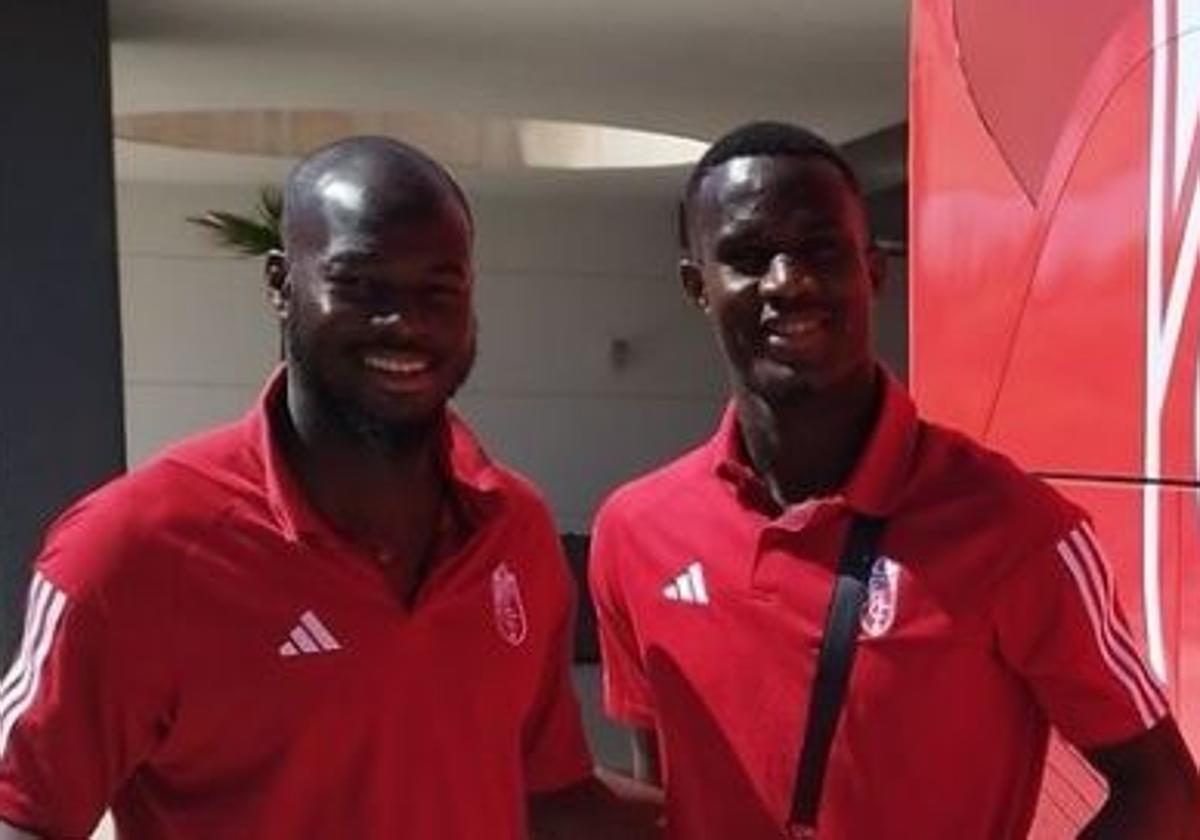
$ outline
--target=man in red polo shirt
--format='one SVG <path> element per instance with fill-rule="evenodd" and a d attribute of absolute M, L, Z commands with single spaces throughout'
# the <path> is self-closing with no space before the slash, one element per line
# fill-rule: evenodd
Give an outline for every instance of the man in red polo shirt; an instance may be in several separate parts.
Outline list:
<path fill-rule="evenodd" d="M 110 806 L 121 838 L 410 838 L 436 840 L 525 837 L 528 831 L 604 837 L 639 826 L 594 780 L 569 676 L 573 589 L 546 506 L 528 483 L 489 459 L 446 403 L 470 371 L 474 356 L 472 220 L 464 195 L 440 166 L 413 148 L 384 138 L 354 138 L 320 150 L 293 170 L 285 197 L 285 250 L 268 263 L 269 291 L 285 332 L 286 363 L 244 420 L 183 443 L 74 505 L 52 527 L 32 578 L 23 646 L 0 686 L 0 837 L 85 837 Z"/>
<path fill-rule="evenodd" d="M 801 128 L 761 122 L 735 130 L 713 146 L 692 172 L 682 206 L 683 283 L 710 321 L 726 361 L 733 399 L 714 437 L 708 443 L 614 493 L 598 513 L 590 578 L 599 617 L 608 712 L 638 732 L 635 762 L 644 778 L 666 782 L 669 833 L 688 840 L 777 838 L 796 828 L 791 811 L 799 757 L 837 562 L 853 516 L 884 520 L 856 631 L 857 651 L 829 756 L 817 824 L 819 838 L 1022 838 L 1030 826 L 1051 724 L 1083 751 L 1111 786 L 1108 802 L 1087 837 L 1190 838 L 1197 836 L 1197 777 L 1159 688 L 1139 657 L 1117 605 L 1102 551 L 1083 512 L 1003 458 L 950 431 L 920 421 L 908 396 L 871 353 L 871 302 L 883 276 L 880 256 L 870 246 L 862 197 L 852 171 L 831 145 Z"/>

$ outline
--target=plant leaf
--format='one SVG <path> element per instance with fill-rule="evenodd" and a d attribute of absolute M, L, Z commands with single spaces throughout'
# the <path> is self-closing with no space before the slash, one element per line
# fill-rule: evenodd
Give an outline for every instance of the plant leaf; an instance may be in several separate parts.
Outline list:
<path fill-rule="evenodd" d="M 282 208 L 282 195 L 277 188 L 265 187 L 260 190 L 255 208 L 249 216 L 226 211 L 210 210 L 199 216 L 188 217 L 187 221 L 207 229 L 216 245 L 244 256 L 261 256 L 282 246 L 281 226 Z"/>

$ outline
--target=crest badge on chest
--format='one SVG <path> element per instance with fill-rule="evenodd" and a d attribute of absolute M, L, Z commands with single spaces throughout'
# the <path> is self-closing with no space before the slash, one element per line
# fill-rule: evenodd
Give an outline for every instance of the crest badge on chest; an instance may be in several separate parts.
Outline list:
<path fill-rule="evenodd" d="M 523 644 L 528 632 L 528 622 L 518 579 L 510 567 L 503 562 L 498 564 L 492 574 L 492 591 L 495 623 L 500 636 L 513 647 Z"/>
<path fill-rule="evenodd" d="M 860 624 L 863 633 L 867 636 L 873 638 L 884 635 L 893 625 L 898 607 L 899 593 L 900 566 L 890 558 L 881 556 L 874 561 L 868 581 L 867 598 L 862 611 Z"/>

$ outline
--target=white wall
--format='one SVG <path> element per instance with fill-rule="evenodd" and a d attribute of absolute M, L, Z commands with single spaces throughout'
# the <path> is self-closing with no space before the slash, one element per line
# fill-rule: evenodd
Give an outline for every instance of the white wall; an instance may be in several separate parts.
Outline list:
<path fill-rule="evenodd" d="M 238 416 L 253 400 L 276 355 L 273 322 L 267 309 L 258 276 L 260 267 L 254 262 L 230 258 L 210 245 L 185 218 L 210 208 L 241 207 L 253 200 L 249 190 L 232 188 L 206 188 L 120 183 L 117 190 L 119 254 L 126 411 L 126 440 L 131 466 L 180 436 Z"/>
<path fill-rule="evenodd" d="M 597 502 L 614 485 L 706 437 L 722 402 L 723 385 L 718 360 L 703 319 L 686 304 L 674 273 L 671 203 L 573 199 L 522 207 L 484 200 L 479 207 L 481 281 L 479 299 L 482 342 L 479 367 L 459 402 L 501 457 L 531 475 L 546 490 L 564 530 L 586 531 Z M 628 343 L 628 362 L 622 367 L 613 363 L 612 346 L 616 340 Z"/>

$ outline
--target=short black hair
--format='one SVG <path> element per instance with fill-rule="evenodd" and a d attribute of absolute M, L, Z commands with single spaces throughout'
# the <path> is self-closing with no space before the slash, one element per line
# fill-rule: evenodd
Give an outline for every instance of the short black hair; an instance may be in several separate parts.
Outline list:
<path fill-rule="evenodd" d="M 678 234 L 680 247 L 686 252 L 689 247 L 688 215 L 690 207 L 704 179 L 711 171 L 733 159 L 741 157 L 784 156 L 825 159 L 837 168 L 855 194 L 861 198 L 862 192 L 858 177 L 849 163 L 837 147 L 813 131 L 797 125 L 774 121 L 754 121 L 734 128 L 715 141 L 695 165 L 688 178 L 678 209 Z"/>
<path fill-rule="evenodd" d="M 288 228 L 296 213 L 313 199 L 316 183 L 324 174 L 346 167 L 353 167 L 357 161 L 372 158 L 386 163 L 389 169 L 409 185 L 406 197 L 413 203 L 432 209 L 438 198 L 435 191 L 440 188 L 461 206 L 469 226 L 474 228 L 474 219 L 467 197 L 458 183 L 444 166 L 416 147 L 394 138 L 383 136 L 362 135 L 343 138 L 315 150 L 294 166 L 288 178 L 284 190 L 283 215 L 285 241 Z"/>

